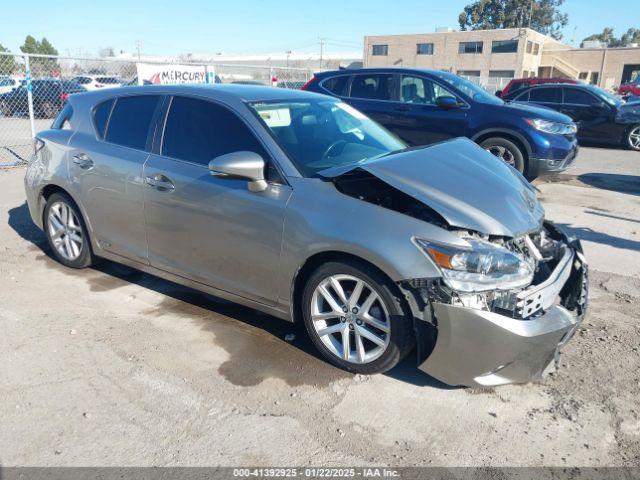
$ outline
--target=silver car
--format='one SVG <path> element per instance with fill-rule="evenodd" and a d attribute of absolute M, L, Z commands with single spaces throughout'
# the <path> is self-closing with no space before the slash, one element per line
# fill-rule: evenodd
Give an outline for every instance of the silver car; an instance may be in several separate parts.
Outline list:
<path fill-rule="evenodd" d="M 70 268 L 90 267 L 100 256 L 294 322 L 303 322 L 313 343 L 329 362 L 348 371 L 369 374 L 388 371 L 413 350 L 420 369 L 451 385 L 483 386 L 532 381 L 554 367 L 559 351 L 577 329 L 586 308 L 587 270 L 580 243 L 546 220 L 532 186 L 517 172 L 465 138 L 418 149 L 407 149 L 399 140 L 358 111 L 336 99 L 312 93 L 251 86 L 229 85 L 132 87 L 74 95 L 49 130 L 40 133 L 24 180 L 32 220 L 45 231 L 54 257 Z"/>

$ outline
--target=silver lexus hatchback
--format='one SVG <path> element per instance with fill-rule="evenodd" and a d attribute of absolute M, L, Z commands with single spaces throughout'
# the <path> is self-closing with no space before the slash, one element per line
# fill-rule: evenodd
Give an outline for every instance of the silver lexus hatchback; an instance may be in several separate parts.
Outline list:
<path fill-rule="evenodd" d="M 554 367 L 560 350 L 578 327 L 586 308 L 587 270 L 580 243 L 546 220 L 533 188 L 519 173 L 465 138 L 412 150 L 360 112 L 334 98 L 306 92 L 250 86 L 133 86 L 72 96 L 50 129 L 40 133 L 24 180 L 32 220 L 45 231 L 54 256 L 71 269 L 88 267 L 100 256 L 294 322 L 304 322 L 310 338 L 326 360 L 348 371 L 367 374 L 388 371 L 413 350 L 420 369 L 451 385 L 485 386 L 532 381 Z"/>

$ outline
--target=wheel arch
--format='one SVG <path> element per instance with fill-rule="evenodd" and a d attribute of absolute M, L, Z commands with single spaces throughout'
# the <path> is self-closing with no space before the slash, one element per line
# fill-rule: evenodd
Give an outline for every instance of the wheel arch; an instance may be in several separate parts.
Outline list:
<path fill-rule="evenodd" d="M 293 322 L 302 322 L 302 303 L 301 305 L 302 294 L 306 281 L 318 267 L 325 263 L 332 262 L 354 262 L 363 264 L 375 270 L 389 280 L 391 284 L 395 285 L 390 275 L 369 260 L 354 254 L 335 250 L 330 250 L 316 253 L 307 258 L 297 271 L 294 277 L 291 287 L 291 317 Z"/>
<path fill-rule="evenodd" d="M 513 130 L 497 128 L 498 129 L 491 129 L 483 130 L 475 134 L 471 139 L 479 144 L 486 139 L 494 137 L 501 137 L 513 142 L 519 147 L 520 147 L 523 153 L 525 162 L 525 168 L 528 170 L 530 166 L 529 162 L 533 155 L 531 146 L 528 140 L 521 134 Z"/>
<path fill-rule="evenodd" d="M 53 183 L 48 183 L 41 188 L 38 197 L 38 206 L 42 225 L 44 228 L 44 216 L 46 203 L 51 196 L 56 193 L 62 193 L 68 196 L 74 203 L 80 212 L 83 218 L 83 220 L 91 237 L 92 229 L 91 224 L 86 212 L 80 203 L 70 191 L 59 184 Z"/>

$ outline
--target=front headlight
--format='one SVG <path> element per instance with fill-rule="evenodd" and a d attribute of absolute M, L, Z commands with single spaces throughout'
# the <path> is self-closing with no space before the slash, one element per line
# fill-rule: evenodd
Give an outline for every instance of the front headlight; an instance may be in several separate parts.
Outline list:
<path fill-rule="evenodd" d="M 577 133 L 577 128 L 574 123 L 568 124 L 549 121 L 541 119 L 527 119 L 526 121 L 537 130 L 542 131 L 548 133 L 562 135 L 571 135 Z"/>
<path fill-rule="evenodd" d="M 490 243 L 475 239 L 465 239 L 469 247 L 464 247 L 432 242 L 414 237 L 414 243 L 439 266 L 445 282 L 451 289 L 462 292 L 479 292 L 493 290 L 507 290 L 525 287 L 531 283 L 533 278 L 533 272 L 529 264 L 507 249 Z"/>

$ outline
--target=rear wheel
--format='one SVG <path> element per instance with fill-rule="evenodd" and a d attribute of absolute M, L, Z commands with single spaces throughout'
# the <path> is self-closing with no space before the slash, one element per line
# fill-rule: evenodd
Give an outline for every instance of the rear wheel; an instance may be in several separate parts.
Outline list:
<path fill-rule="evenodd" d="M 85 224 L 77 206 L 69 196 L 63 193 L 55 193 L 49 197 L 45 207 L 44 216 L 44 229 L 49 244 L 56 259 L 65 266 L 72 268 L 84 268 L 90 266 L 93 262 L 93 256 L 90 243 Z"/>
<path fill-rule="evenodd" d="M 640 151 L 640 125 L 633 125 L 629 130 L 626 137 L 626 146 L 633 150 Z"/>
<path fill-rule="evenodd" d="M 500 159 L 515 168 L 521 173 L 525 174 L 525 164 L 524 155 L 520 148 L 513 142 L 505 138 L 499 137 L 493 137 L 483 140 L 480 144 L 480 146 Z"/>
<path fill-rule="evenodd" d="M 410 351 L 414 341 L 413 329 L 408 309 L 402 302 L 396 286 L 382 274 L 366 264 L 358 262 L 330 262 L 322 266 L 311 275 L 304 289 L 302 301 L 304 322 L 310 338 L 323 356 L 331 363 L 350 372 L 366 374 L 380 373 L 391 369 Z"/>

